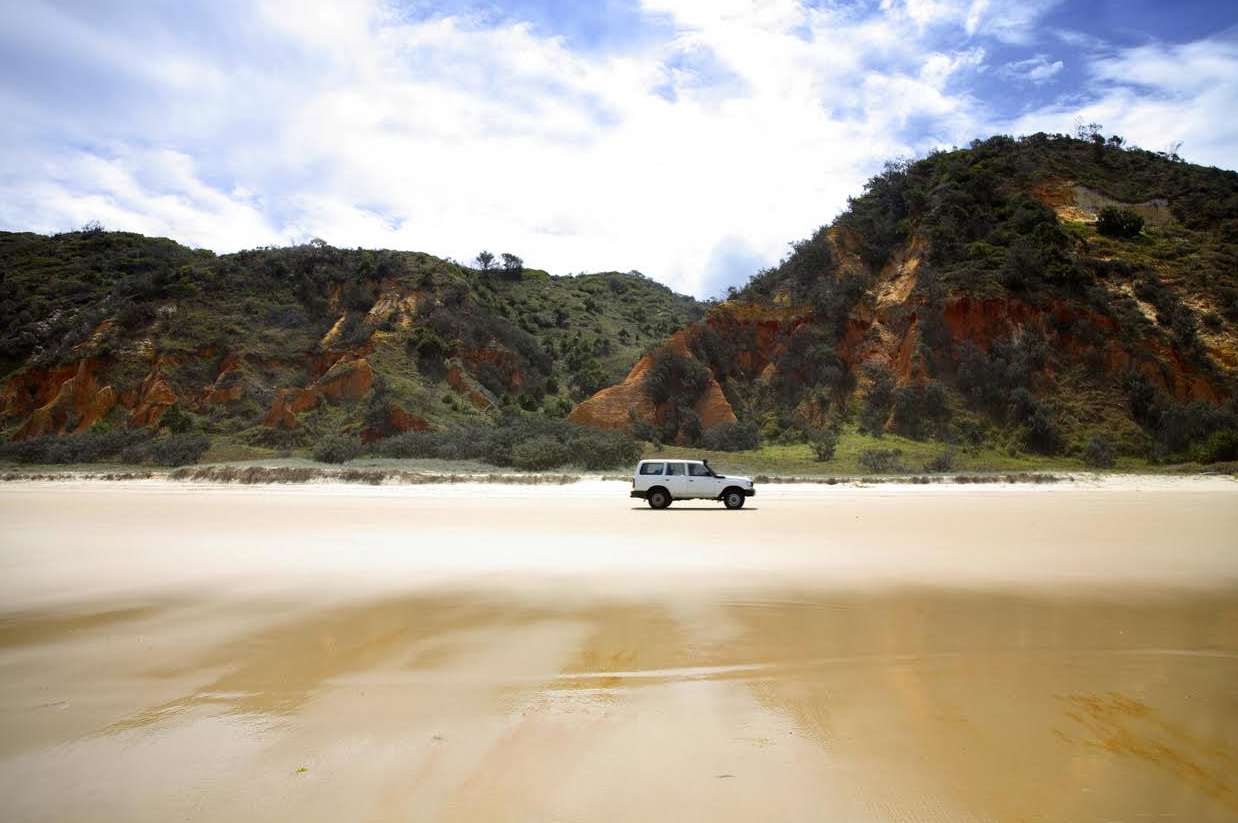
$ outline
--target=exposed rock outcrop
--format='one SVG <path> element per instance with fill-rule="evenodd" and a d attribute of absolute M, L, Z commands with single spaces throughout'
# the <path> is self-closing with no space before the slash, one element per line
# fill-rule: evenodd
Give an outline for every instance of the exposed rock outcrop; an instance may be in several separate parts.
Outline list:
<path fill-rule="evenodd" d="M 374 373 L 365 358 L 353 360 L 340 360 L 334 363 L 325 374 L 307 388 L 281 389 L 263 421 L 264 425 L 291 428 L 297 425 L 297 414 L 317 408 L 325 398 L 330 401 L 357 400 L 369 390 L 373 382 Z"/>
<path fill-rule="evenodd" d="M 55 385 L 55 395 L 45 404 L 34 409 L 16 434 L 18 439 L 48 434 L 84 431 L 107 416 L 117 402 L 116 392 L 109 386 L 101 386 L 96 376 L 100 363 L 88 360 L 81 360 L 72 375 L 55 384 L 56 378 L 64 375 L 62 370 L 51 370 L 53 374 L 33 375 L 35 383 L 17 381 L 10 392 L 7 385 L 4 399 L 6 412 L 21 405 L 20 393 L 22 389 L 36 397 L 43 395 Z"/>
<path fill-rule="evenodd" d="M 568 416 L 568 421 L 600 428 L 631 433 L 633 425 L 633 417 L 647 423 L 660 424 L 671 410 L 665 406 L 655 407 L 645 391 L 645 377 L 653 362 L 651 356 L 647 355 L 639 360 L 622 383 L 603 390 L 579 404 Z M 702 428 L 706 430 L 721 423 L 738 421 L 733 410 L 716 378 L 711 377 L 707 386 L 693 406 L 693 410 L 701 417 Z M 669 339 L 667 347 L 686 357 L 694 357 L 687 344 L 687 330 L 678 332 Z"/>
<path fill-rule="evenodd" d="M 643 388 L 643 379 L 652 362 L 646 355 L 636 364 L 622 383 L 602 390 L 576 406 L 567 417 L 569 421 L 598 428 L 631 433 L 633 424 L 632 415 L 645 422 L 654 422 L 656 410 Z"/>
<path fill-rule="evenodd" d="M 135 426 L 145 426 L 156 425 L 168 408 L 177 403 L 177 395 L 168 383 L 153 370 L 143 382 L 138 394 L 134 408 L 130 415 L 129 424 Z"/>
<path fill-rule="evenodd" d="M 1101 209 L 1107 207 L 1117 207 L 1135 212 L 1143 218 L 1147 226 L 1160 227 L 1170 224 L 1173 219 L 1168 200 L 1164 198 L 1155 198 L 1136 203 L 1120 201 L 1094 189 L 1070 181 L 1056 180 L 1045 183 L 1031 190 L 1032 196 L 1049 206 L 1061 219 L 1076 222 L 1095 222 Z"/>
<path fill-rule="evenodd" d="M 424 431 L 431 428 L 429 421 L 412 414 L 397 404 L 392 404 L 387 411 L 385 421 L 389 429 L 399 433 L 404 433 L 410 431 Z M 361 440 L 366 443 L 386 437 L 389 432 L 368 428 L 362 431 Z"/>

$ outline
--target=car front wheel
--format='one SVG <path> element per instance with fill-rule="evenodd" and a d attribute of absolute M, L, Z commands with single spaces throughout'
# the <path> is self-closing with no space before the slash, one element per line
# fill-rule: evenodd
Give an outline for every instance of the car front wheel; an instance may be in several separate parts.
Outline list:
<path fill-rule="evenodd" d="M 727 509 L 739 509 L 744 505 L 745 497 L 740 490 L 732 489 L 723 494 L 723 501 Z"/>
<path fill-rule="evenodd" d="M 663 509 L 669 506 L 671 502 L 671 498 L 668 492 L 662 489 L 652 489 L 647 496 L 647 502 L 650 507 L 654 509 Z"/>

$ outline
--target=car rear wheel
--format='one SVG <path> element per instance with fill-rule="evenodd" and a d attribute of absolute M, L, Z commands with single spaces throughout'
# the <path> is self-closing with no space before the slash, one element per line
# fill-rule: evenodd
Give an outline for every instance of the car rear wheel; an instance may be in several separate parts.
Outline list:
<path fill-rule="evenodd" d="M 663 509 L 669 506 L 671 502 L 671 498 L 669 494 L 665 489 L 657 488 L 649 491 L 646 499 L 649 506 L 654 509 Z"/>
<path fill-rule="evenodd" d="M 723 498 L 724 505 L 729 509 L 739 509 L 744 505 L 745 497 L 741 490 L 735 489 L 729 489 L 724 493 Z"/>

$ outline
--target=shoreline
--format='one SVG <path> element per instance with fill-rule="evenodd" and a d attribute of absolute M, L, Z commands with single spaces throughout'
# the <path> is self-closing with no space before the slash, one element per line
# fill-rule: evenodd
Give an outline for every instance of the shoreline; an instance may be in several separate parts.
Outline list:
<path fill-rule="evenodd" d="M 418 486 L 433 485 L 474 485 L 561 486 L 594 482 L 629 483 L 630 476 L 618 473 L 537 472 L 527 473 L 504 471 L 482 472 L 450 472 L 364 467 L 237 466 L 224 464 L 167 469 L 117 468 L 98 471 L 78 468 L 59 470 L 35 469 L 0 470 L 0 487 L 25 483 L 101 483 L 159 481 L 176 484 L 249 486 L 264 485 Z M 918 473 L 867 475 L 780 475 L 758 474 L 752 478 L 757 485 L 822 487 L 923 486 L 963 486 L 1060 485 L 1083 488 L 1177 488 L 1187 486 L 1238 489 L 1238 475 L 1227 472 L 1159 473 L 1019 471 L 996 471 L 979 473 L 958 472 L 935 474 Z"/>

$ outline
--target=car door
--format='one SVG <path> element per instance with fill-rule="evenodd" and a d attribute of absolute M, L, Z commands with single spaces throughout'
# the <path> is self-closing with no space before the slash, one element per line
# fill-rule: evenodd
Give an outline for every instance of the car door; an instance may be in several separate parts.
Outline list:
<path fill-rule="evenodd" d="M 687 496 L 697 498 L 713 498 L 718 496 L 721 490 L 716 488 L 718 481 L 705 465 L 698 463 L 687 463 L 688 472 L 687 479 L 688 491 Z"/>
<path fill-rule="evenodd" d="M 666 466 L 666 485 L 673 498 L 682 499 L 690 497 L 688 481 L 685 464 L 680 461 L 669 461 Z"/>

